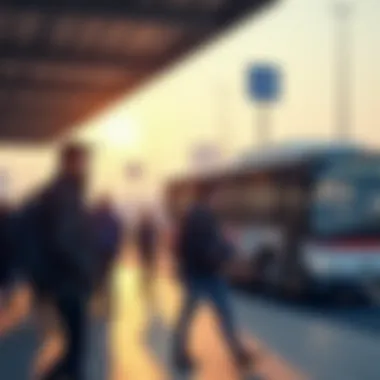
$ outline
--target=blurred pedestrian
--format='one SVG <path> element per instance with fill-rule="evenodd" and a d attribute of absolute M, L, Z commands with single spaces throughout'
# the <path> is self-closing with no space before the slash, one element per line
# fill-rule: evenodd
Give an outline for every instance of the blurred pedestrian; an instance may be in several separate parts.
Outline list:
<path fill-rule="evenodd" d="M 15 261 L 12 242 L 12 220 L 11 209 L 5 201 L 0 201 L 0 310 L 8 306 L 10 300 L 11 292 L 12 279 L 14 268 L 14 261 Z"/>
<path fill-rule="evenodd" d="M 241 369 L 247 368 L 251 361 L 251 356 L 243 347 L 238 337 L 233 318 L 231 307 L 228 300 L 228 286 L 222 275 L 231 254 L 231 250 L 224 238 L 219 224 L 210 204 L 211 199 L 207 192 L 195 187 L 192 191 L 193 201 L 181 220 L 176 243 L 177 259 L 184 292 L 184 299 L 177 325 L 175 329 L 174 350 L 174 361 L 177 368 L 181 370 L 191 370 L 194 364 L 187 350 L 190 325 L 197 307 L 201 301 L 206 300 L 210 302 L 214 308 L 221 325 L 223 335 L 233 355 L 237 365 Z"/>
<path fill-rule="evenodd" d="M 157 263 L 158 244 L 159 236 L 158 225 L 151 211 L 147 209 L 143 211 L 137 226 L 136 237 L 142 276 L 142 288 L 149 307 L 153 306 L 154 302 L 153 285 Z"/>
<path fill-rule="evenodd" d="M 91 215 L 93 232 L 95 240 L 94 245 L 96 256 L 96 289 L 105 296 L 107 303 L 107 307 L 108 315 L 111 311 L 112 291 L 112 270 L 119 253 L 122 248 L 124 227 L 121 220 L 115 211 L 112 201 L 109 197 L 104 196 L 96 203 Z"/>
<path fill-rule="evenodd" d="M 85 356 L 86 329 L 88 322 L 88 302 L 91 291 L 93 279 L 91 260 L 91 244 L 89 217 L 84 200 L 87 180 L 88 152 L 85 146 L 73 143 L 65 146 L 60 153 L 58 173 L 46 187 L 26 203 L 20 213 L 19 222 L 23 235 L 24 265 L 24 271 L 32 282 L 33 289 L 39 302 L 47 300 L 56 308 L 64 330 L 67 343 L 65 354 L 59 362 L 43 379 L 48 380 L 57 380 L 61 379 L 80 380 L 84 379 L 83 369 Z"/>

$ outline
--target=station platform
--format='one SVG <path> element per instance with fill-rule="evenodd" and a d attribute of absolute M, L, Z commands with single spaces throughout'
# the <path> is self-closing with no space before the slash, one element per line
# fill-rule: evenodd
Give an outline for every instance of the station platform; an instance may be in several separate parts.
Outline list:
<path fill-rule="evenodd" d="M 159 275 L 154 283 L 155 301 L 153 309 L 146 301 L 141 290 L 141 271 L 137 265 L 121 263 L 114 270 L 113 287 L 114 313 L 110 321 L 106 324 L 104 299 L 98 297 L 93 303 L 93 318 L 89 331 L 87 367 L 87 380 L 176 380 L 182 379 L 181 375 L 174 372 L 170 356 L 173 323 L 176 319 L 181 299 L 181 288 L 169 275 Z M 43 310 L 30 311 L 30 296 L 27 288 L 20 288 L 13 300 L 11 307 L 0 315 L 0 379 L 5 380 L 21 380 L 38 379 L 60 356 L 64 346 L 61 328 L 48 304 Z M 304 380 L 306 376 L 268 348 L 251 333 L 242 327 L 241 336 L 244 342 L 257 356 L 257 364 L 243 376 L 236 371 L 228 351 L 222 341 L 211 309 L 205 305 L 199 308 L 199 312 L 194 321 L 191 337 L 191 351 L 198 364 L 196 371 L 187 378 L 199 380 L 223 380 L 248 379 L 258 377 L 268 380 Z"/>

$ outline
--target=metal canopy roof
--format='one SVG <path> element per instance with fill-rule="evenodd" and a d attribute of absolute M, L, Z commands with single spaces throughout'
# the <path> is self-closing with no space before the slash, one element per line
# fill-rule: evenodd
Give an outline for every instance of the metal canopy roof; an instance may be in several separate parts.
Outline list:
<path fill-rule="evenodd" d="M 89 116 L 126 91 L 130 91 L 151 75 L 164 67 L 202 41 L 210 37 L 246 13 L 256 11 L 273 0 L 0 0 L 0 139 L 14 141 L 45 141 L 53 138 L 75 123 Z"/>

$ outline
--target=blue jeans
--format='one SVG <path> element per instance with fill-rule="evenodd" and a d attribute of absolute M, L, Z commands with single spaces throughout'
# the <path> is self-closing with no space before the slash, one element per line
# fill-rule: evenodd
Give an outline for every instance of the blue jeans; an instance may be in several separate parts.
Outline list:
<path fill-rule="evenodd" d="M 242 352 L 241 345 L 236 332 L 231 308 L 228 297 L 228 285 L 222 278 L 215 276 L 209 277 L 187 277 L 183 283 L 185 294 L 184 300 L 177 325 L 175 330 L 174 341 L 174 346 L 175 354 L 181 356 L 187 356 L 187 346 L 190 327 L 194 314 L 200 302 L 204 300 L 211 302 L 220 324 L 222 333 L 231 351 L 236 357 Z"/>

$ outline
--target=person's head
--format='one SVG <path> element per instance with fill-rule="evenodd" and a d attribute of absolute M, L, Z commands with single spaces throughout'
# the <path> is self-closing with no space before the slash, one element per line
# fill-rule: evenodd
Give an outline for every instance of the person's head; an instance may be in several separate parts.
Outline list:
<path fill-rule="evenodd" d="M 60 170 L 62 175 L 69 178 L 76 180 L 82 181 L 86 178 L 88 171 L 89 157 L 89 153 L 88 149 L 85 145 L 78 143 L 69 143 L 62 148 L 60 155 Z"/>

